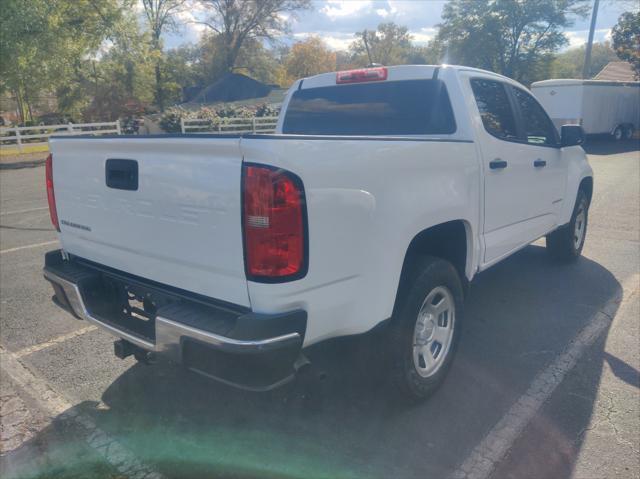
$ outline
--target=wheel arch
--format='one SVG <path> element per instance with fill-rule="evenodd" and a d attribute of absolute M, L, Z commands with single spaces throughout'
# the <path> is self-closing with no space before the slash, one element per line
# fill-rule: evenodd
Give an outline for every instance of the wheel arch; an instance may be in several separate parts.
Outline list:
<path fill-rule="evenodd" d="M 578 187 L 578 191 L 583 190 L 586 195 L 589 203 L 590 205 L 593 195 L 593 178 L 592 176 L 588 176 L 584 178 L 583 178 L 580 183 Z"/>
<path fill-rule="evenodd" d="M 578 193 L 581 190 L 585 191 L 590 203 L 593 197 L 594 187 L 594 175 L 593 170 L 588 162 L 587 156 L 582 148 L 563 148 L 562 161 L 567 162 L 567 179 L 565 193 L 562 204 L 557 223 L 559 228 L 569 222 L 574 209 Z"/>
<path fill-rule="evenodd" d="M 398 283 L 394 305 L 394 313 L 401 300 L 402 293 L 418 271 L 415 267 L 419 262 L 415 260 L 424 256 L 434 256 L 451 262 L 456 269 L 466 292 L 472 268 L 471 264 L 473 256 L 473 238 L 471 226 L 466 220 L 459 219 L 438 224 L 422 230 L 413 237 L 405 251 L 400 278 Z"/>

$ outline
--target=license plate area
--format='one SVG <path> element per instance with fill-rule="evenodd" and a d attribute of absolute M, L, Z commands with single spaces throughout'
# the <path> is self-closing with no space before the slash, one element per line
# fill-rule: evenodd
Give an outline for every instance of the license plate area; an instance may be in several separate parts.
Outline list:
<path fill-rule="evenodd" d="M 98 319 L 119 329 L 138 336 L 149 341 L 155 341 L 155 321 L 158 308 L 172 303 L 176 299 L 155 290 L 136 285 L 129 285 L 119 279 L 100 272 L 89 284 L 83 286 L 83 295 L 86 306 L 90 313 Z"/>
<path fill-rule="evenodd" d="M 121 306 L 123 306 L 123 313 L 128 316 L 133 320 L 148 321 L 153 321 L 155 317 L 158 308 L 151 295 L 147 294 L 140 296 L 127 290 L 126 289 L 127 302 Z"/>

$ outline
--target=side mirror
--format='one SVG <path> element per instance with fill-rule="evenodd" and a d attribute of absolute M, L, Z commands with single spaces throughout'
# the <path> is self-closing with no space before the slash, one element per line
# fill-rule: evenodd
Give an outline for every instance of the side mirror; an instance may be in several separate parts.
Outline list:
<path fill-rule="evenodd" d="M 561 128 L 561 146 L 564 147 L 580 145 L 584 144 L 586 137 L 585 133 L 583 129 L 580 125 L 563 125 Z"/>

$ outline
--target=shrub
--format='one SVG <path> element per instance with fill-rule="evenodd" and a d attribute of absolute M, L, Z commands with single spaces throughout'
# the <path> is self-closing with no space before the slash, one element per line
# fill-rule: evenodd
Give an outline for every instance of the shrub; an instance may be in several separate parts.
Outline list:
<path fill-rule="evenodd" d="M 248 108 L 246 107 L 241 107 L 230 105 L 225 105 L 216 110 L 216 114 L 221 118 L 251 118 L 256 115 Z"/>
<path fill-rule="evenodd" d="M 264 103 L 257 107 L 255 114 L 256 117 L 269 117 L 278 116 L 281 107 Z"/>
<path fill-rule="evenodd" d="M 167 109 L 160 119 L 160 125 L 163 130 L 168 133 L 177 133 L 181 132 L 181 119 L 196 119 L 207 120 L 202 123 L 202 131 L 207 131 L 215 128 L 219 125 L 227 123 L 229 118 L 245 118 L 278 116 L 279 111 L 279 107 L 265 104 L 251 107 L 231 105 L 222 105 L 218 108 L 202 107 L 197 110 L 187 110 L 179 107 L 175 107 Z M 190 131 L 199 131 L 191 129 Z"/>
<path fill-rule="evenodd" d="M 165 112 L 162 116 L 160 120 L 160 126 L 165 132 L 170 133 L 181 133 L 181 120 L 184 116 L 184 110 L 178 109 L 170 109 Z"/>

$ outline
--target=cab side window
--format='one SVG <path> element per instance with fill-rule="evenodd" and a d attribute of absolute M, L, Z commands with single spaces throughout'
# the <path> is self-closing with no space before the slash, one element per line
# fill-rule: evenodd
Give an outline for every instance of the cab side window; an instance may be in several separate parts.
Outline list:
<path fill-rule="evenodd" d="M 513 90 L 516 101 L 519 107 L 526 141 L 530 144 L 543 145 L 551 145 L 555 146 L 558 142 L 555 127 L 543 109 L 535 99 L 528 93 L 523 90 L 514 87 Z"/>
<path fill-rule="evenodd" d="M 504 84 L 497 81 L 482 79 L 471 79 L 471 85 L 475 98 L 485 129 L 492 135 L 498 138 L 508 140 L 518 140 L 515 118 Z"/>

